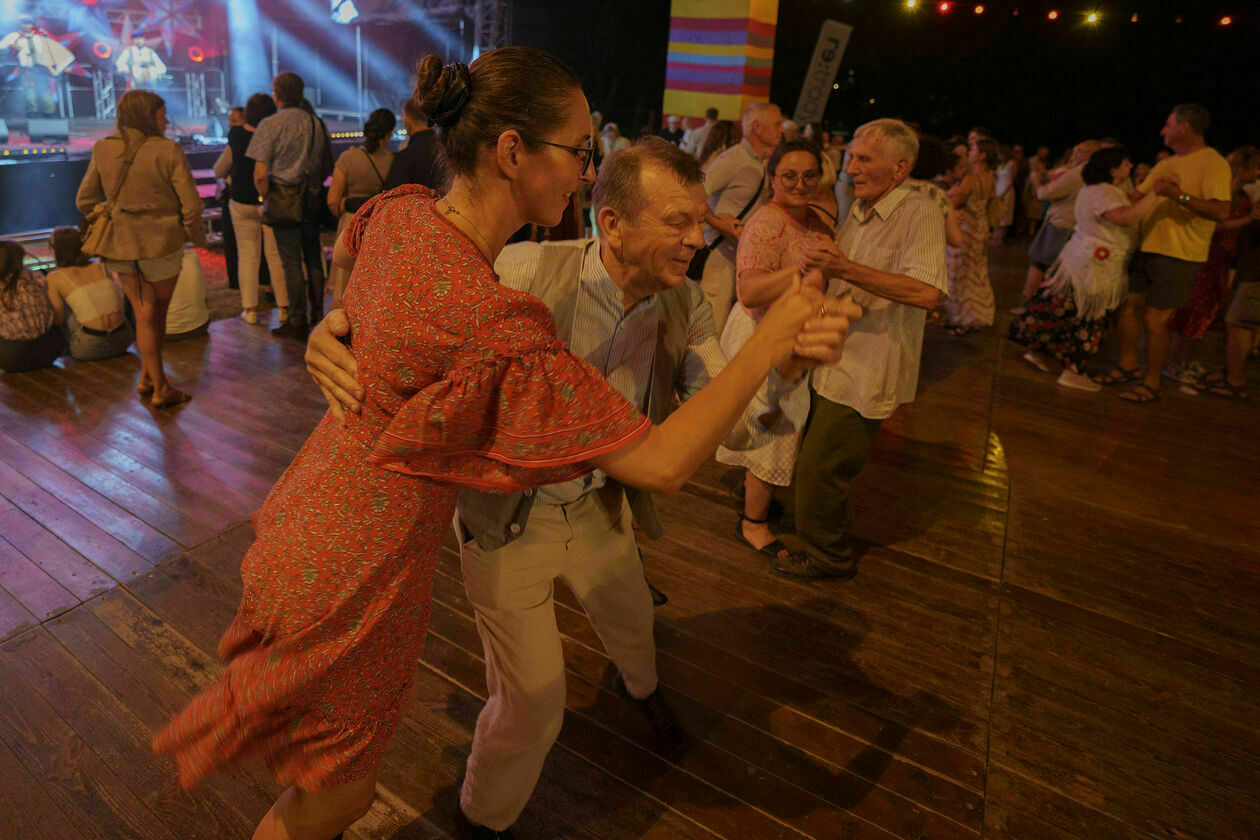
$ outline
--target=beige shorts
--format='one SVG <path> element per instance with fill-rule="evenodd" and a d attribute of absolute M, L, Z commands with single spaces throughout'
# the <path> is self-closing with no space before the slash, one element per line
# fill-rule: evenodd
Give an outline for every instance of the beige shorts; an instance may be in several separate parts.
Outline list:
<path fill-rule="evenodd" d="M 1224 319 L 1228 325 L 1250 329 L 1260 328 L 1260 282 L 1245 282 L 1238 285 Z"/>
<path fill-rule="evenodd" d="M 152 283 L 178 277 L 181 270 L 183 258 L 183 248 L 166 256 L 130 261 L 122 261 L 106 259 L 103 261 L 106 269 L 112 272 L 122 274 L 138 274 L 144 281 Z"/>

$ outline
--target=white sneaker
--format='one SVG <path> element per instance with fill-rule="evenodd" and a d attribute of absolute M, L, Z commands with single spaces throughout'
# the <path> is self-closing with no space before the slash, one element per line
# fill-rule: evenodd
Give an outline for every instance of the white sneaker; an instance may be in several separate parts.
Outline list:
<path fill-rule="evenodd" d="M 242 310 L 240 317 L 248 324 L 257 324 L 258 319 L 256 310 Z"/>
<path fill-rule="evenodd" d="M 1094 392 L 1102 390 L 1102 386 L 1085 375 L 1077 373 L 1067 368 L 1065 368 L 1057 380 L 1058 384 L 1065 387 Z"/>
<path fill-rule="evenodd" d="M 1028 351 L 1023 355 L 1023 359 L 1044 373 L 1051 373 L 1052 370 L 1042 356 L 1034 351 Z"/>

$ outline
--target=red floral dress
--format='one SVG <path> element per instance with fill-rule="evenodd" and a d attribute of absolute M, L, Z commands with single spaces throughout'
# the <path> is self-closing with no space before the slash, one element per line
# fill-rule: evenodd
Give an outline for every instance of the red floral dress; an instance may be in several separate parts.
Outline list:
<path fill-rule="evenodd" d="M 237 616 L 219 643 L 227 672 L 154 737 L 154 750 L 175 755 L 184 787 L 253 755 L 262 756 L 278 781 L 316 792 L 363 777 L 376 767 L 402 713 L 427 628 L 434 565 L 461 486 L 507 491 L 564 481 L 587 472 L 586 459 L 621 447 L 647 430 L 650 424 L 591 367 L 558 343 L 551 314 L 538 299 L 502 286 L 479 250 L 435 210 L 436 193 L 409 185 L 370 200 L 347 229 L 343 241 L 357 261 L 346 295 L 360 377 L 367 392 L 363 413 L 344 429 L 330 414 L 323 418 L 254 518 L 258 537 L 241 564 L 244 589 Z"/>
<path fill-rule="evenodd" d="M 1224 230 L 1218 226 L 1211 239 L 1209 255 L 1196 274 L 1188 304 L 1174 313 L 1169 320 L 1169 329 L 1188 338 L 1202 338 L 1210 329 L 1223 330 L 1223 310 L 1231 292 L 1230 269 L 1237 250 L 1240 229 Z M 1247 218 L 1252 209 L 1252 201 L 1240 190 L 1234 193 L 1229 219 Z"/>

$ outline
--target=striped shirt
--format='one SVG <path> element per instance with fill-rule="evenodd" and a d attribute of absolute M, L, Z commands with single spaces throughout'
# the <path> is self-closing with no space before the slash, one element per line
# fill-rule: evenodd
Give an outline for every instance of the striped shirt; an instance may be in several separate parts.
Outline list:
<path fill-rule="evenodd" d="M 926 310 L 894 302 L 832 278 L 828 294 L 837 295 L 849 289 L 855 302 L 862 306 L 865 314 L 851 325 L 840 362 L 814 371 L 812 383 L 815 392 L 828 400 L 851 407 L 867 419 L 882 419 L 891 415 L 899 405 L 915 398 Z M 836 237 L 842 252 L 853 262 L 887 273 L 908 276 L 945 293 L 947 286 L 944 217 L 932 199 L 902 183 L 871 207 L 863 200 L 856 201 Z"/>
<path fill-rule="evenodd" d="M 578 295 L 568 349 L 590 363 L 631 403 L 645 411 L 657 341 L 658 313 L 654 296 L 641 300 L 627 312 L 623 305 L 623 294 L 601 262 L 598 242 L 589 245 L 583 258 Z M 725 367 L 726 361 L 714 332 L 712 313 L 702 296 L 696 295 L 699 304 L 691 312 L 688 343 L 676 390 L 681 400 L 689 399 Z M 503 285 L 528 293 L 541 265 L 542 248 L 532 242 L 505 247 L 494 265 Z M 581 478 L 538 489 L 538 502 L 548 504 L 567 504 L 606 484 L 606 475 L 597 470 Z"/>

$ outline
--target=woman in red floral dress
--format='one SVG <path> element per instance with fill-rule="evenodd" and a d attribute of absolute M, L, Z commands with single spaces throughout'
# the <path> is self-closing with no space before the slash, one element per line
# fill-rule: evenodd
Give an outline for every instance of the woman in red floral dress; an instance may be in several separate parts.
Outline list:
<path fill-rule="evenodd" d="M 154 737 L 155 750 L 175 757 L 184 787 L 257 755 L 287 788 L 258 826 L 254 838 L 333 838 L 367 811 L 374 797 L 376 768 L 405 708 L 428 620 L 433 568 L 461 486 L 506 491 L 563 481 L 597 467 L 629 485 L 676 490 L 717 447 L 772 366 L 795 352 L 827 359 L 847 327 L 846 306 L 806 289 L 774 306 L 747 347 L 711 384 L 659 426 L 652 426 L 589 366 L 558 343 L 550 313 L 539 300 L 500 286 L 491 266 L 510 234 L 526 222 L 555 225 L 574 191 L 592 179 L 589 108 L 575 76 L 556 59 L 539 51 L 513 47 L 486 53 L 469 68 L 427 56 L 419 67 L 415 98 L 434 123 L 454 181 L 446 196 L 409 186 L 378 196 L 363 208 L 338 241 L 336 260 L 355 267 L 345 297 L 366 397 L 363 411 L 346 427 L 328 413 L 269 495 L 255 521 L 257 538 L 241 564 L 244 590 L 237 616 L 219 644 L 227 672 Z M 819 329 L 798 339 L 806 320 Z"/>

